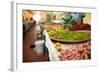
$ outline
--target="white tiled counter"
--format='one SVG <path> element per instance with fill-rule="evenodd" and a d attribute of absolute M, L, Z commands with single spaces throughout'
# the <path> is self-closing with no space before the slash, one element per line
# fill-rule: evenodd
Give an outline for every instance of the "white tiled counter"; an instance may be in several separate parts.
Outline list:
<path fill-rule="evenodd" d="M 46 30 L 44 30 L 44 33 L 46 37 L 46 45 L 48 49 L 49 53 L 49 57 L 50 61 L 59 61 L 58 53 L 51 40 L 50 39 L 48 34 Z"/>

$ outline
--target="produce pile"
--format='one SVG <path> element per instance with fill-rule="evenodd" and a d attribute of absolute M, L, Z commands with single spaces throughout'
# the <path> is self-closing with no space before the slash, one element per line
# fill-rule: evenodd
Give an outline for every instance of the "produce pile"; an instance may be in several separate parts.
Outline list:
<path fill-rule="evenodd" d="M 63 29 L 64 28 L 64 24 L 57 23 L 53 23 L 47 22 L 41 25 L 47 30 L 47 31 L 57 29 Z M 66 26 L 67 31 L 68 29 L 68 27 Z"/>
<path fill-rule="evenodd" d="M 54 30 L 52 30 L 48 31 L 49 36 L 55 39 L 63 41 L 63 40 L 66 41 L 77 41 L 86 40 L 90 38 L 90 34 L 85 32 L 71 31 L 69 31 L 58 29 Z"/>
<path fill-rule="evenodd" d="M 71 31 L 82 30 L 91 30 L 91 26 L 89 24 L 79 23 L 81 24 L 77 24 L 71 27 L 69 27 L 70 32 Z"/>
<path fill-rule="evenodd" d="M 79 45 L 75 45 L 65 49 L 62 49 L 60 53 L 59 57 L 61 61 L 70 60 L 84 60 L 91 59 L 91 51 L 90 42 L 86 42 L 88 43 L 84 43 Z"/>

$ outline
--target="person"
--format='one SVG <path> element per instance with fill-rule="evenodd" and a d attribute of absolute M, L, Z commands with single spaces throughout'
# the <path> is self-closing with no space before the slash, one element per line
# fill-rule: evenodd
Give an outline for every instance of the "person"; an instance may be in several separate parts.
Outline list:
<path fill-rule="evenodd" d="M 83 22 L 83 18 L 85 17 L 85 13 L 78 12 L 74 12 L 76 13 L 73 13 L 72 17 L 73 19 L 77 19 L 81 21 L 82 24 Z"/>

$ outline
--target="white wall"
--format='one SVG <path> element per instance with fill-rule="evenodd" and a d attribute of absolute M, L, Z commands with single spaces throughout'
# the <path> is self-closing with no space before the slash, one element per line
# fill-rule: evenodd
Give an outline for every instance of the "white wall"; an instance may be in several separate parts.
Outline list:
<path fill-rule="evenodd" d="M 78 68 L 68 68 L 52 70 L 50 69 L 43 71 L 41 71 L 37 70 L 39 71 L 34 70 L 33 72 L 35 73 L 39 72 L 41 73 L 45 73 L 49 72 L 49 73 L 53 72 L 58 73 L 81 73 L 79 72 L 84 73 L 99 73 L 100 65 L 99 60 L 100 62 L 100 52 L 99 54 L 100 49 L 99 48 L 100 38 L 99 38 L 100 36 L 99 31 L 100 31 L 99 27 L 100 29 L 100 24 L 99 19 L 100 19 L 99 15 L 100 16 L 99 12 L 100 14 L 100 9 L 99 2 L 100 4 L 99 0 L 31 0 L 35 2 L 33 3 L 44 4 L 51 4 L 56 5 L 54 4 L 58 5 L 62 5 L 65 4 L 69 6 L 69 5 L 80 6 L 84 6 L 88 7 L 89 6 L 93 6 L 97 7 L 97 11 L 98 15 L 97 17 L 98 17 L 98 24 L 93 24 L 97 26 L 96 29 L 97 27 L 98 32 L 96 32 L 96 33 L 95 37 L 96 36 L 98 40 L 97 39 L 98 44 L 96 44 L 98 47 L 98 53 L 97 51 L 98 55 L 98 66 L 96 67 L 84 67 L 80 68 L 82 67 Z M 1 0 L 0 5 L 0 73 L 10 73 L 10 69 L 9 71 L 10 65 L 10 39 L 11 41 L 10 36 L 10 16 L 11 18 L 10 13 L 10 0 Z M 28 73 L 30 72 L 25 72 Z M 21 1 L 23 0 L 19 0 Z M 26 0 L 28 1 L 30 0 Z"/>

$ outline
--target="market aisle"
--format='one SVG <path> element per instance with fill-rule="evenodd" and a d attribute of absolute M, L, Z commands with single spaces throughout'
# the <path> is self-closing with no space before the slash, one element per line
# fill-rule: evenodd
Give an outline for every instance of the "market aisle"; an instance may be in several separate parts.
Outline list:
<path fill-rule="evenodd" d="M 35 40 L 34 35 L 35 37 L 34 32 L 34 28 L 31 29 L 27 32 L 25 33 L 23 37 L 24 37 L 23 40 L 23 62 L 35 62 L 44 61 L 48 61 L 48 55 L 47 54 L 41 55 L 37 55 L 31 47 L 30 49 L 30 46 L 34 41 Z"/>

